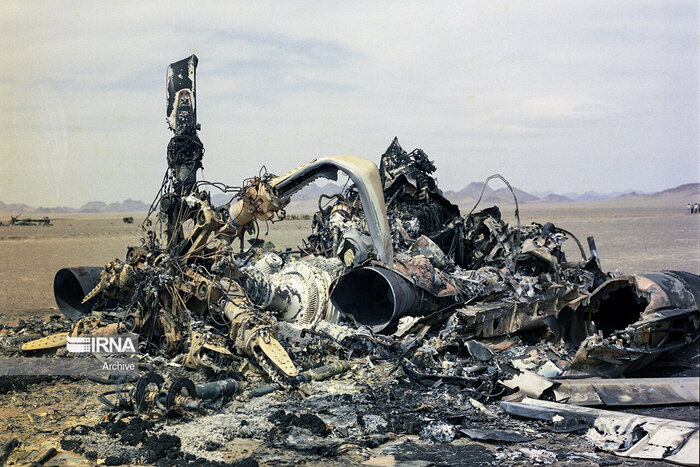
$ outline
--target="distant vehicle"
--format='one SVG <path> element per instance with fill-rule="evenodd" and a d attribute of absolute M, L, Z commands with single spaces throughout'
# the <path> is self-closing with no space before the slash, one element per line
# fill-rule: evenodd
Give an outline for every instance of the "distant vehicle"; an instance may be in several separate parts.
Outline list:
<path fill-rule="evenodd" d="M 123 222 L 128 224 L 132 224 L 134 219 L 133 217 L 129 216 L 127 217 L 123 217 Z"/>
<path fill-rule="evenodd" d="M 36 219 L 28 218 L 20 219 L 18 214 L 18 216 L 11 216 L 11 220 L 9 225 L 14 226 L 37 226 L 35 225 L 51 226 L 53 225 L 49 217 L 47 216 L 40 219 Z"/>

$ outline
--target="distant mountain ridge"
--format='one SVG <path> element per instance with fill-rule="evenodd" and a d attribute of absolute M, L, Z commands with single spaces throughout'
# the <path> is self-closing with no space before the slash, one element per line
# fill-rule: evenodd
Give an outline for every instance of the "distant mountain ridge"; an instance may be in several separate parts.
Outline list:
<path fill-rule="evenodd" d="M 700 183 L 688 183 L 654 193 L 647 193 L 635 191 L 604 193 L 589 191 L 582 194 L 574 193 L 557 194 L 551 191 L 529 193 L 513 186 L 519 203 L 553 203 L 599 201 L 610 199 L 645 199 L 682 198 L 691 201 L 700 201 Z M 113 213 L 146 211 L 150 206 L 139 200 L 127 199 L 121 202 L 107 204 L 101 201 L 91 201 L 78 208 L 61 206 L 55 207 L 33 207 L 20 203 L 5 204 L 0 200 L 0 211 L 15 213 L 35 213 L 39 214 L 62 213 Z M 446 198 L 457 204 L 476 201 L 483 190 L 482 203 L 510 203 L 514 199 L 509 189 L 504 187 L 495 190 L 481 182 L 471 182 L 459 191 L 447 190 L 443 194 Z M 332 183 L 321 185 L 314 183 L 299 191 L 293 198 L 292 202 L 312 208 L 321 194 L 329 195 L 340 192 L 344 186 Z M 234 197 L 231 193 L 212 194 L 212 202 L 216 207 L 228 202 Z"/>
<path fill-rule="evenodd" d="M 146 205 L 143 201 L 128 199 L 120 203 L 113 203 L 107 204 L 101 201 L 92 201 L 85 204 L 77 210 L 77 212 L 88 213 L 98 213 L 121 212 L 127 212 L 144 211 L 148 209 L 150 205 Z"/>
<path fill-rule="evenodd" d="M 74 208 L 62 206 L 54 207 L 32 207 L 25 204 L 6 204 L 0 201 L 0 211 L 16 213 L 36 213 L 40 214 L 61 213 L 110 213 L 133 212 L 146 211 L 150 206 L 139 200 L 126 199 L 125 201 L 112 203 L 108 204 L 101 201 L 89 201 L 79 208 Z"/>
<path fill-rule="evenodd" d="M 537 202 L 542 203 L 581 202 L 601 201 L 609 199 L 643 199 L 647 197 L 652 199 L 667 198 L 700 198 L 700 183 L 690 183 L 653 193 L 634 191 L 603 193 L 588 190 L 584 193 L 569 193 L 559 194 L 549 191 L 529 193 L 513 186 L 514 191 L 519 203 Z M 461 190 L 444 192 L 444 196 L 456 204 L 472 202 L 477 200 L 484 184 L 480 182 L 472 182 Z M 484 190 L 482 202 L 494 203 L 513 202 L 513 196 L 506 187 L 494 190 L 487 186 Z"/>

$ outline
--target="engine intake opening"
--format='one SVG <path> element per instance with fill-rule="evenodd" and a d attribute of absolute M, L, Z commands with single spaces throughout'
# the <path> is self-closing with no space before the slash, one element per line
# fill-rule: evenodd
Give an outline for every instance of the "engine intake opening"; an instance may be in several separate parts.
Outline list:
<path fill-rule="evenodd" d="M 351 314 L 358 324 L 367 325 L 373 327 L 378 326 L 383 328 L 390 322 L 394 313 L 396 300 L 390 284 L 376 269 L 362 268 L 350 272 L 339 279 L 331 295 L 331 301 L 341 312 Z"/>
<path fill-rule="evenodd" d="M 642 313 L 648 305 L 648 301 L 638 296 L 635 292 L 632 286 L 628 285 L 611 291 L 597 300 L 597 305 L 592 315 L 592 320 L 598 330 L 602 331 L 604 337 L 610 336 L 613 332 L 625 329 L 629 325 L 634 323 L 640 319 Z"/>

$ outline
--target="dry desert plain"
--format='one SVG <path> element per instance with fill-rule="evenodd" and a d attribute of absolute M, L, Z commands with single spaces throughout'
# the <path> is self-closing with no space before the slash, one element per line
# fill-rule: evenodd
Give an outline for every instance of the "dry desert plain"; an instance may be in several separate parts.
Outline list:
<path fill-rule="evenodd" d="M 636 198 L 577 203 L 525 203 L 520 206 L 522 224 L 551 222 L 574 233 L 585 246 L 587 236 L 594 235 L 604 270 L 637 273 L 665 269 L 678 269 L 700 274 L 700 214 L 691 215 L 687 213 L 685 200 L 679 199 L 653 200 Z M 0 226 L 0 318 L 4 324 L 15 324 L 16 320 L 25 316 L 56 314 L 52 285 L 55 272 L 66 266 L 101 266 L 115 258 L 124 259 L 128 245 L 140 245 L 140 223 L 145 213 L 133 213 L 135 223 L 127 224 L 122 221 L 123 214 L 66 214 L 52 216 L 53 227 L 33 226 Z M 298 246 L 310 230 L 311 220 L 286 220 L 269 226 L 269 233 L 265 236 L 266 226 L 261 224 L 261 238 L 271 241 L 279 248 Z M 503 215 L 508 222 L 514 222 L 514 205 L 500 205 Z M 579 255 L 573 241 L 569 241 L 566 249 L 569 260 L 577 259 Z M 10 213 L 0 213 L 0 221 L 9 222 Z M 462 206 L 464 212 L 468 212 L 471 206 Z"/>

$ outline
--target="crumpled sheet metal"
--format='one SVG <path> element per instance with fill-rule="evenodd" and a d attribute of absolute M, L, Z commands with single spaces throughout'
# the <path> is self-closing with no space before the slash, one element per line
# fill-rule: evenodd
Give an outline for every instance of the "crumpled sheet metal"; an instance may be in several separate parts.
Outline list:
<path fill-rule="evenodd" d="M 663 354 L 681 347 L 690 342 L 697 333 L 700 323 L 699 302 L 700 276 L 682 271 L 662 271 L 614 278 L 602 284 L 574 310 L 569 308 L 561 312 L 556 318 L 547 321 L 554 331 L 579 348 L 565 376 L 576 377 L 596 375 L 611 377 L 618 376 L 648 364 Z"/>
<path fill-rule="evenodd" d="M 196 69 L 198 62 L 198 58 L 194 55 L 191 56 L 171 64 L 167 69 L 166 82 L 166 97 L 167 105 L 166 114 L 169 127 L 174 131 L 179 128 L 180 124 L 178 120 L 181 116 L 177 115 L 177 100 L 188 98 L 193 112 L 193 121 L 196 122 L 196 93 L 195 89 L 196 77 Z"/>
<path fill-rule="evenodd" d="M 700 452 L 698 448 L 698 424 L 691 422 L 679 421 L 570 405 L 526 398 L 521 402 L 501 402 L 501 409 L 511 415 L 553 422 L 559 417 L 581 421 L 591 426 L 586 437 L 599 448 L 622 457 L 667 461 L 683 465 L 700 465 Z"/>
<path fill-rule="evenodd" d="M 577 286 L 573 285 L 568 287 L 564 286 L 551 289 L 541 296 L 537 296 L 531 299 L 522 298 L 518 300 L 507 299 L 484 302 L 465 306 L 456 313 L 461 318 L 465 327 L 471 329 L 473 337 L 496 337 L 536 328 L 541 327 L 547 317 L 556 313 L 568 304 L 581 296 L 581 292 Z"/>
<path fill-rule="evenodd" d="M 682 271 L 667 271 L 652 272 L 636 275 L 629 275 L 613 278 L 601 285 L 591 293 L 585 313 L 595 313 L 600 304 L 601 300 L 605 300 L 612 292 L 624 287 L 632 287 L 635 294 L 638 298 L 648 302 L 640 316 L 641 319 L 654 319 L 668 316 L 666 312 L 670 309 L 684 310 L 689 309 L 698 309 L 700 300 L 700 276 Z"/>
<path fill-rule="evenodd" d="M 441 271 L 433 266 L 425 256 L 419 255 L 406 260 L 396 259 L 393 270 L 412 282 L 418 287 L 436 296 L 445 297 L 457 295 L 459 291 L 452 283 L 448 277 Z"/>

